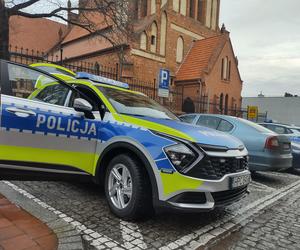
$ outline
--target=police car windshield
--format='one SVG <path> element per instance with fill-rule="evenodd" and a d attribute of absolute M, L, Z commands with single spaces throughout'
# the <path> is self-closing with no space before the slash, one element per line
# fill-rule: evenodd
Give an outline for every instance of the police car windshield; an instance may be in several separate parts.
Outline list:
<path fill-rule="evenodd" d="M 121 114 L 136 116 L 152 117 L 154 118 L 165 119 L 178 120 L 178 118 L 171 112 L 153 100 L 148 97 L 141 94 L 135 94 L 131 92 L 124 91 L 113 88 L 105 87 L 98 87 L 100 90 L 108 99 L 117 112 Z"/>

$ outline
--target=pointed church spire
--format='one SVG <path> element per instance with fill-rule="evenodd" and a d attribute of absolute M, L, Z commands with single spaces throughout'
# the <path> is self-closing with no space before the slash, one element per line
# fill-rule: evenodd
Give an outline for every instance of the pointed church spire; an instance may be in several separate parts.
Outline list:
<path fill-rule="evenodd" d="M 221 33 L 224 33 L 226 30 L 225 24 L 223 22 L 221 29 Z"/>

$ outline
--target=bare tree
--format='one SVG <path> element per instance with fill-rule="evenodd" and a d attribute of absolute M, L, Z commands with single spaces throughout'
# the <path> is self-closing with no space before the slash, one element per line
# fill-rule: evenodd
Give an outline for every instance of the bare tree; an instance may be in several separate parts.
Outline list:
<path fill-rule="evenodd" d="M 74 7 L 71 6 L 70 1 L 62 1 L 69 4 L 64 5 L 58 0 L 11 0 L 6 1 L 4 0 L 0 0 L 0 58 L 5 59 L 9 59 L 9 19 L 13 16 L 21 16 L 29 18 L 54 18 L 59 19 L 69 24 L 78 26 L 90 32 L 100 36 L 109 41 L 114 46 L 121 42 L 124 42 L 130 33 L 131 30 L 130 23 L 131 18 L 129 8 L 129 0 L 80 0 L 78 6 Z M 51 3 L 54 7 L 51 11 L 38 13 L 39 12 L 29 12 L 25 9 L 29 7 L 33 7 L 43 2 Z M 68 18 L 67 14 L 73 12 L 80 13 L 77 18 Z M 101 22 L 96 18 L 92 17 L 96 15 L 102 17 Z M 106 32 L 102 32 L 104 23 L 106 26 Z"/>

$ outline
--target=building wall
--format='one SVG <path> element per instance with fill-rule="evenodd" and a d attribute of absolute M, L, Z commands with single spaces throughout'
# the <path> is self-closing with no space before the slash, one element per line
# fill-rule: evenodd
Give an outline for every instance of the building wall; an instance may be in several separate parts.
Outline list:
<path fill-rule="evenodd" d="M 246 109 L 249 106 L 258 106 L 258 112 L 263 113 L 267 112 L 267 118 L 282 123 L 294 124 L 300 126 L 300 97 L 244 97 L 242 100 L 242 107 Z"/>
<path fill-rule="evenodd" d="M 187 1 L 187 6 L 186 15 L 183 15 L 173 10 L 173 1 L 169 0 L 161 9 L 160 1 L 157 1 L 157 5 L 155 17 L 153 20 L 157 25 L 158 29 L 156 45 L 157 44 L 156 53 L 151 52 L 150 48 L 151 36 L 151 24 L 137 35 L 137 39 L 131 44 L 132 48 L 132 52 L 133 71 L 132 75 L 136 77 L 145 79 L 147 82 L 157 78 L 157 75 L 160 68 L 166 68 L 170 70 L 173 77 L 181 63 L 176 62 L 177 41 L 180 36 L 184 40 L 183 53 L 183 59 L 190 49 L 194 40 L 202 39 L 213 36 L 219 33 L 219 30 L 216 31 L 209 28 L 195 18 L 189 17 L 189 5 L 190 1 Z M 165 40 L 166 40 L 166 46 L 164 56 L 161 52 L 161 18 L 163 13 L 165 13 L 167 17 L 167 28 Z M 143 51 L 140 47 L 140 36 L 143 32 L 147 33 L 147 49 Z"/>
<path fill-rule="evenodd" d="M 224 97 L 223 101 L 223 105 L 225 108 L 225 98 L 228 94 L 228 109 L 239 109 L 241 106 L 241 100 L 242 82 L 240 78 L 234 55 L 229 41 L 225 45 L 213 68 L 210 73 L 210 74 L 205 76 L 205 88 L 204 92 L 208 95 L 211 102 L 218 100 L 222 93 Z M 230 74 L 230 80 L 222 80 L 221 76 L 222 70 L 222 60 L 227 56 L 230 63 L 231 61 Z"/>
<path fill-rule="evenodd" d="M 188 52 L 194 40 L 202 39 L 213 36 L 219 33 L 218 22 L 218 16 L 219 0 L 211 0 L 216 3 L 214 12 L 217 14 L 214 21 L 216 27 L 207 27 L 205 15 L 208 11 L 206 1 L 204 0 L 203 11 L 202 10 L 203 17 L 201 21 L 197 17 L 198 1 L 194 0 L 195 6 L 195 16 L 190 18 L 190 0 L 179 0 L 175 1 L 171 0 L 166 1 L 158 0 L 136 0 L 139 6 L 133 5 L 131 6 L 136 13 L 133 15 L 138 19 L 134 22 L 142 22 L 151 17 L 153 21 L 144 27 L 145 28 L 136 32 L 129 43 L 131 50 L 126 59 L 132 66 L 125 69 L 124 76 L 142 79 L 147 82 L 150 82 L 157 78 L 158 73 L 160 68 L 168 68 L 174 77 L 180 63 L 176 61 L 177 41 L 180 36 L 183 40 L 183 59 Z M 63 58 L 68 59 L 101 50 L 110 47 L 109 43 L 100 38 L 87 38 L 76 40 L 70 43 L 65 43 L 70 41 L 69 37 L 78 38 L 76 35 L 80 29 L 74 26 L 63 43 Z M 88 61 L 97 61 L 101 64 L 106 64 L 107 61 L 112 64 L 120 63 L 118 56 L 113 56 L 108 59 L 107 52 L 102 55 L 98 55 L 93 59 L 89 57 Z M 154 22 L 157 26 L 156 49 L 154 52 L 151 44 L 151 35 L 153 35 L 153 30 Z M 147 34 L 147 45 L 145 50 L 141 49 L 140 38 L 143 32 Z M 167 19 L 166 36 L 162 36 L 162 16 L 166 15 Z M 147 16 L 142 16 L 142 9 L 147 1 Z M 54 54 L 60 56 L 59 47 Z M 178 11 L 173 9 L 178 1 Z M 87 35 L 82 30 L 82 35 Z M 81 59 L 86 61 L 86 56 Z"/>

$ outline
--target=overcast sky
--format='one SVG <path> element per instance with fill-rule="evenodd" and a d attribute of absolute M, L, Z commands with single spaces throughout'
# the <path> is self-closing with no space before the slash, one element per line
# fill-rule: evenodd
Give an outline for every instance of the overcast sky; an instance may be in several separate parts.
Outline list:
<path fill-rule="evenodd" d="M 266 96 L 279 96 L 287 92 L 300 95 L 300 0 L 221 0 L 221 10 L 220 25 L 224 22 L 226 26 L 227 30 L 231 32 L 231 37 L 235 52 L 239 59 L 239 68 L 244 84 L 242 96 L 257 96 L 261 90 Z"/>

